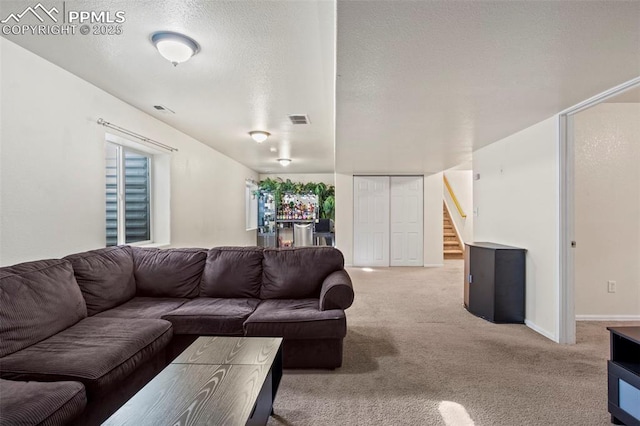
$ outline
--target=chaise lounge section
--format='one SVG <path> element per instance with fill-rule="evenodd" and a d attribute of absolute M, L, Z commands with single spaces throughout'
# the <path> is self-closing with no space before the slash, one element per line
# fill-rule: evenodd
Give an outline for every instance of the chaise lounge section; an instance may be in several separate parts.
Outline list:
<path fill-rule="evenodd" d="M 2 391 L 2 397 L 0 401 L 0 425 L 40 425 L 44 426 L 66 424 L 79 416 L 86 406 L 86 394 L 83 384 L 76 382 L 54 382 L 50 383 L 13 381 L 0 379 L 0 387 Z"/>

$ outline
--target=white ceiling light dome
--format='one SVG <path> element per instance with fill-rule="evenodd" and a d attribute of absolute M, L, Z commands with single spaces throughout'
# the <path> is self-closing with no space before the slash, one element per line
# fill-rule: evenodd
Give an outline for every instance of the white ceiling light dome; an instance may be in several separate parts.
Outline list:
<path fill-rule="evenodd" d="M 288 166 L 291 162 L 292 160 L 288 158 L 281 158 L 277 160 L 280 164 L 284 167 Z"/>
<path fill-rule="evenodd" d="M 185 35 L 179 33 L 167 31 L 160 31 L 152 34 L 151 36 L 151 40 L 161 55 L 175 66 L 186 61 L 199 52 L 200 48 L 197 42 L 191 38 Z"/>
<path fill-rule="evenodd" d="M 270 135 L 270 133 L 265 131 L 250 131 L 249 134 L 255 142 L 260 143 L 264 142 Z"/>

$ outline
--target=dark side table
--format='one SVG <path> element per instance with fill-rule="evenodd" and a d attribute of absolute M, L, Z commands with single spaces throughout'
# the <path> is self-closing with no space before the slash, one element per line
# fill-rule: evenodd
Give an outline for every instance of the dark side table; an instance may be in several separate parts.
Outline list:
<path fill-rule="evenodd" d="M 611 358 L 608 362 L 608 410 L 611 414 L 611 421 L 615 424 L 631 426 L 640 426 L 640 327 L 607 327 L 610 332 Z"/>

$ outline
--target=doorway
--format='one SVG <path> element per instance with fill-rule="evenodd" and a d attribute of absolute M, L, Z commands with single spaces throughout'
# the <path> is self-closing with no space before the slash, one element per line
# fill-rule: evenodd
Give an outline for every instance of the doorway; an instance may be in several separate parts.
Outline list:
<path fill-rule="evenodd" d="M 576 276 L 576 250 L 582 242 L 576 240 L 576 150 L 574 134 L 575 116 L 579 113 L 624 93 L 640 88 L 640 78 L 636 78 L 573 107 L 560 114 L 560 210 L 560 273 L 558 330 L 559 334 L 558 339 L 559 343 L 572 344 L 576 342 L 576 290 L 575 286 Z M 603 286 L 611 285 L 603 281 L 602 289 L 610 290 Z"/>
<path fill-rule="evenodd" d="M 423 176 L 354 176 L 354 265 L 386 267 L 391 266 L 424 266 L 424 233 L 423 207 L 424 187 Z"/>

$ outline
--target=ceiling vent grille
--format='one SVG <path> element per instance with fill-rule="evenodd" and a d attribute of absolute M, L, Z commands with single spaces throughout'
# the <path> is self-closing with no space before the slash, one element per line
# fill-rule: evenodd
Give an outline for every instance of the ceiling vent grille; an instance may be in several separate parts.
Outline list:
<path fill-rule="evenodd" d="M 155 105 L 152 107 L 158 111 L 165 114 L 175 114 L 175 112 L 167 107 L 162 105 Z"/>
<path fill-rule="evenodd" d="M 292 124 L 310 124 L 310 121 L 308 115 L 304 114 L 290 114 L 288 116 Z"/>

